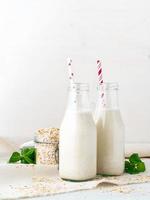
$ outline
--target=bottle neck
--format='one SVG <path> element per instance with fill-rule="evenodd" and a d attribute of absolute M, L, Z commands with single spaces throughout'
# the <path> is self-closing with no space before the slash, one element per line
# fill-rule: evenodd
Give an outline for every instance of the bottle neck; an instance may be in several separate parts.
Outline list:
<path fill-rule="evenodd" d="M 89 100 L 89 92 L 88 88 L 86 84 L 74 84 L 70 89 L 69 94 L 67 110 L 80 112 L 85 111 L 90 111 Z"/>
<path fill-rule="evenodd" d="M 114 90 L 108 91 L 110 90 L 106 91 L 105 89 L 104 98 L 103 108 L 106 109 L 119 109 L 119 103 L 118 94 L 118 90 Z"/>

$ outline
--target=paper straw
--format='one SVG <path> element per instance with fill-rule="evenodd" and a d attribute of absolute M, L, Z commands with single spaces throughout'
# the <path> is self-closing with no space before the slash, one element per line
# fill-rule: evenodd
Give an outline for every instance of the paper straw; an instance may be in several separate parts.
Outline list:
<path fill-rule="evenodd" d="M 70 84 L 73 84 L 75 82 L 74 79 L 74 74 L 72 70 L 72 59 L 68 58 L 67 59 L 68 72 L 69 76 Z"/>
<path fill-rule="evenodd" d="M 104 98 L 104 91 L 103 82 L 104 84 L 103 77 L 102 68 L 101 61 L 99 60 L 97 60 L 98 76 L 99 86 L 101 90 L 101 92 L 102 104 L 105 105 Z"/>

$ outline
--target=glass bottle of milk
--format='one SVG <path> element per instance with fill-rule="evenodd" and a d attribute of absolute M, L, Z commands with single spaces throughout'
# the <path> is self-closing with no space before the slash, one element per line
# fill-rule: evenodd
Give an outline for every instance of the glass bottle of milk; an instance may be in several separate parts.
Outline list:
<path fill-rule="evenodd" d="M 89 99 L 88 97 L 89 93 L 89 89 L 88 84 L 80 83 L 73 83 L 70 87 L 68 105 L 60 129 L 60 133 L 59 156 L 59 171 L 60 177 L 67 180 L 80 181 L 91 179 L 96 176 L 97 160 L 97 139 L 96 126 L 93 119 L 89 104 Z"/>
<path fill-rule="evenodd" d="M 118 101 L 118 84 L 116 83 L 104 83 L 103 86 L 104 98 L 100 100 L 101 102 L 102 103 L 98 103 L 97 111 L 95 117 L 97 129 L 97 174 L 114 175 L 120 175 L 123 173 L 124 169 L 124 126 L 119 108 Z"/>

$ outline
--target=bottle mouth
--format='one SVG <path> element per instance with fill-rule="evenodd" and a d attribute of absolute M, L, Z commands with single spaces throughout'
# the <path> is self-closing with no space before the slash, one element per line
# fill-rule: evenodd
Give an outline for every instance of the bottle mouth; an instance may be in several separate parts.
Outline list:
<path fill-rule="evenodd" d="M 69 90 L 74 91 L 89 91 L 89 84 L 88 83 L 84 83 L 76 82 L 77 83 L 73 83 L 69 86 Z"/>
<path fill-rule="evenodd" d="M 108 91 L 118 90 L 119 89 L 119 85 L 118 82 L 105 82 L 103 83 L 98 85 L 98 90 L 102 90 L 106 91 L 110 90 Z"/>

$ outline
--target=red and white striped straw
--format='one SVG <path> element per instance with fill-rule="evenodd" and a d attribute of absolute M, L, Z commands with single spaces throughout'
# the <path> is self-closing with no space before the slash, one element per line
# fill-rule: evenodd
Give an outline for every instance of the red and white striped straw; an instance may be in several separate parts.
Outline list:
<path fill-rule="evenodd" d="M 105 104 L 104 99 L 104 90 L 103 83 L 104 83 L 103 79 L 102 66 L 101 61 L 99 60 L 97 60 L 98 76 L 99 86 L 100 86 L 101 92 L 102 104 L 104 105 Z"/>
<path fill-rule="evenodd" d="M 71 84 L 74 83 L 74 74 L 72 70 L 72 59 L 68 58 L 67 59 L 67 63 L 68 69 L 69 79 Z"/>

